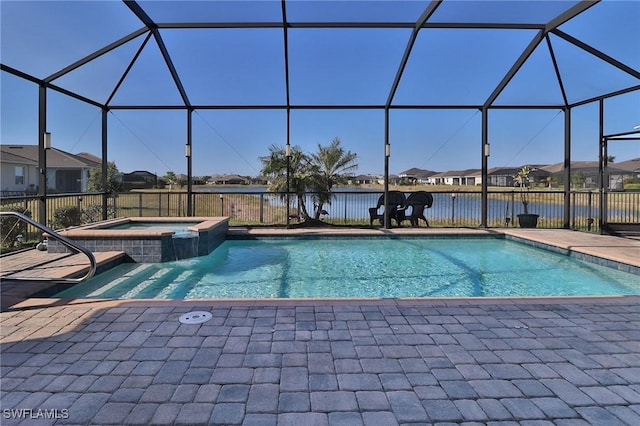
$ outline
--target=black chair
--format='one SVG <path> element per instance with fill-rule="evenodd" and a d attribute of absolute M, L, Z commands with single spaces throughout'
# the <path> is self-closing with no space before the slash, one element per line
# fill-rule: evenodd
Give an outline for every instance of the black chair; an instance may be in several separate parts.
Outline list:
<path fill-rule="evenodd" d="M 380 207 L 384 205 L 384 193 L 379 198 L 376 207 L 369 208 L 370 220 L 370 225 L 373 225 L 374 220 L 379 220 L 382 225 L 384 221 L 384 211 L 388 209 L 390 218 L 395 220 L 399 224 L 397 213 L 399 209 L 405 208 L 406 204 L 406 198 L 403 192 L 397 191 L 388 191 L 388 207 L 379 212 Z"/>
<path fill-rule="evenodd" d="M 424 191 L 411 192 L 406 201 L 406 207 L 397 210 L 396 217 L 399 224 L 403 221 L 408 219 L 411 223 L 411 227 L 415 227 L 419 226 L 419 219 L 421 219 L 425 222 L 427 227 L 430 225 L 424 215 L 424 208 L 431 208 L 433 204 L 433 197 L 431 193 Z"/>

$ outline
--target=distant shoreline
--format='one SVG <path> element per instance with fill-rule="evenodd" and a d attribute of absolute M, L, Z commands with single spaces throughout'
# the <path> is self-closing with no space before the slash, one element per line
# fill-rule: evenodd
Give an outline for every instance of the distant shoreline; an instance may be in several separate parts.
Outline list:
<path fill-rule="evenodd" d="M 389 185 L 389 190 L 397 190 L 405 192 L 409 192 L 421 190 L 432 192 L 481 192 L 481 185 Z M 238 192 L 268 192 L 269 185 L 255 185 L 251 184 L 247 185 L 235 184 L 218 184 L 216 185 L 193 185 L 193 192 L 214 192 L 218 189 L 228 192 L 234 190 Z M 357 190 L 366 191 L 384 191 L 384 185 L 380 184 L 362 184 L 337 187 L 332 188 L 334 192 Z M 158 189 L 134 189 L 130 192 L 147 192 L 151 191 L 164 192 L 187 192 L 187 185 L 180 187 L 173 187 L 170 191 L 168 188 Z M 513 187 L 489 186 L 489 190 L 493 192 L 520 192 L 518 188 Z M 546 187 L 534 187 L 530 191 L 562 191 L 564 187 L 555 187 L 550 189 Z"/>

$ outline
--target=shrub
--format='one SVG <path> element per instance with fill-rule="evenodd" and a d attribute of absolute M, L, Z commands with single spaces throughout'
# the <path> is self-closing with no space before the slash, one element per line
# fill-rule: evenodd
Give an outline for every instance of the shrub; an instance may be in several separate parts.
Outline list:
<path fill-rule="evenodd" d="M 102 205 L 98 204 L 93 204 L 85 206 L 82 212 L 82 223 L 92 223 L 97 222 L 102 220 Z M 113 205 L 107 205 L 107 218 L 115 218 L 116 214 Z"/>
<path fill-rule="evenodd" d="M 13 216 L 0 216 L 0 239 L 2 247 L 13 247 L 18 239 L 19 234 L 25 236 L 26 224 L 18 218 Z M 14 211 L 25 215 L 31 218 L 31 212 L 28 210 L 17 208 L 10 208 L 1 207 L 0 211 Z"/>
<path fill-rule="evenodd" d="M 52 224 L 52 229 L 59 229 L 66 228 L 72 226 L 77 226 L 81 224 L 81 210 L 76 206 L 64 206 L 66 207 L 61 207 L 55 210 L 53 217 Z"/>

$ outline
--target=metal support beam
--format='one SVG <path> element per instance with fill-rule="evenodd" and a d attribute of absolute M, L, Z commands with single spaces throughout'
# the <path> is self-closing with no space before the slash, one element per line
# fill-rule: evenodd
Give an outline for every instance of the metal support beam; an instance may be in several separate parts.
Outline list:
<path fill-rule="evenodd" d="M 193 152 L 192 149 L 192 116 L 193 110 L 189 109 L 187 112 L 187 138 L 185 152 L 186 156 L 187 166 L 187 216 L 194 216 L 193 207 L 193 180 L 192 157 Z"/>
<path fill-rule="evenodd" d="M 384 141 L 385 139 L 384 154 L 384 210 L 383 215 L 384 228 L 387 229 L 391 228 L 391 219 L 389 213 L 389 194 L 388 196 L 389 188 L 389 157 L 387 147 L 390 146 L 389 133 L 389 129 L 390 125 L 389 120 L 389 111 L 388 107 L 385 111 L 385 134 Z"/>
<path fill-rule="evenodd" d="M 607 198 L 605 181 L 606 161 L 607 150 L 606 147 L 606 140 L 604 137 L 604 100 L 600 100 L 599 103 L 599 185 L 600 195 L 599 224 L 600 233 L 603 233 L 603 227 L 607 221 Z"/>
<path fill-rule="evenodd" d="M 130 71 L 133 66 L 144 49 L 150 38 L 151 38 L 152 34 L 153 33 L 149 32 L 137 50 L 127 67 L 118 81 L 115 86 L 113 90 L 107 99 L 106 103 L 104 104 L 109 105 Z"/>
<path fill-rule="evenodd" d="M 291 155 L 290 134 L 290 115 L 291 111 L 290 98 L 289 69 L 288 44 L 288 22 L 286 12 L 286 0 L 282 0 L 281 3 L 282 18 L 283 38 L 284 66 L 285 78 L 286 119 L 286 145 L 285 149 L 286 163 L 286 206 L 286 225 L 288 229 L 290 226 L 291 215 L 290 212 L 290 178 Z M 298 212 L 298 218 L 300 213 Z"/>
<path fill-rule="evenodd" d="M 102 48 L 79 60 L 57 72 L 45 78 L 44 81 L 48 83 L 56 79 L 61 77 L 70 72 L 111 51 L 129 42 L 148 31 L 149 30 L 145 27 L 134 32 Z"/>
<path fill-rule="evenodd" d="M 634 69 L 604 53 L 581 41 L 557 29 L 556 29 L 551 32 L 557 36 L 582 49 L 604 61 L 617 68 L 638 79 L 640 79 L 640 71 Z"/>
<path fill-rule="evenodd" d="M 509 83 L 542 41 L 544 38 L 544 31 L 539 31 L 531 41 L 520 56 L 500 82 L 485 102 L 483 107 L 487 107 L 493 104 L 496 99 Z"/>
<path fill-rule="evenodd" d="M 570 228 L 571 198 L 571 109 L 567 107 L 564 110 L 564 158 L 563 179 L 565 183 L 564 188 L 564 211 L 563 228 L 568 229 Z"/>
<path fill-rule="evenodd" d="M 110 194 L 108 186 L 108 113 L 109 111 L 107 107 L 103 107 L 102 110 L 101 155 L 101 162 L 102 180 L 101 184 L 102 190 L 102 220 L 108 220 L 108 199 L 110 195 L 115 200 L 115 194 Z M 114 203 L 114 215 L 116 215 L 115 208 L 115 202 Z"/>
<path fill-rule="evenodd" d="M 481 222 L 480 226 L 484 228 L 488 227 L 488 157 L 485 150 L 485 145 L 489 144 L 488 137 L 488 107 L 482 107 L 482 134 L 481 155 L 482 161 L 481 180 L 482 178 L 481 187 Z"/>
<path fill-rule="evenodd" d="M 124 0 L 124 2 L 130 9 L 143 23 L 152 33 L 169 71 L 180 94 L 183 102 L 186 107 L 191 107 L 188 97 L 177 72 L 159 31 L 158 26 L 148 15 L 140 5 L 134 0 Z"/>
<path fill-rule="evenodd" d="M 39 146 L 38 150 L 39 166 L 39 180 L 38 193 L 39 197 L 38 220 L 41 224 L 47 226 L 47 188 L 48 184 L 47 179 L 47 150 L 45 147 L 45 134 L 47 131 L 47 90 L 45 84 L 40 84 L 39 89 L 38 114 L 38 136 Z"/>
<path fill-rule="evenodd" d="M 411 52 L 417 38 L 418 33 L 420 29 L 427 21 L 432 14 L 436 11 L 442 0 L 432 0 L 417 21 L 414 27 L 404 52 L 389 93 L 386 104 L 387 109 L 391 105 L 403 73 L 408 61 Z"/>
<path fill-rule="evenodd" d="M 562 78 L 553 48 L 549 37 L 546 34 L 545 38 L 549 52 L 553 65 L 555 73 L 558 83 L 563 99 L 566 108 L 568 105 L 568 97 L 567 97 Z"/>

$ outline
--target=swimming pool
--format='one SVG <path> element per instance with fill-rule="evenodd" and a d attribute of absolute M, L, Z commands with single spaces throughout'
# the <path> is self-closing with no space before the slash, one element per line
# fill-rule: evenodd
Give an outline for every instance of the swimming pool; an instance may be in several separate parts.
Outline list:
<path fill-rule="evenodd" d="M 451 239 L 418 239 L 343 238 L 329 239 L 227 240 L 207 256 L 159 264 L 124 264 L 53 296 L 64 298 L 121 298 L 194 299 L 217 298 L 373 298 L 452 297 L 553 296 L 640 295 L 639 276 L 501 238 Z"/>

